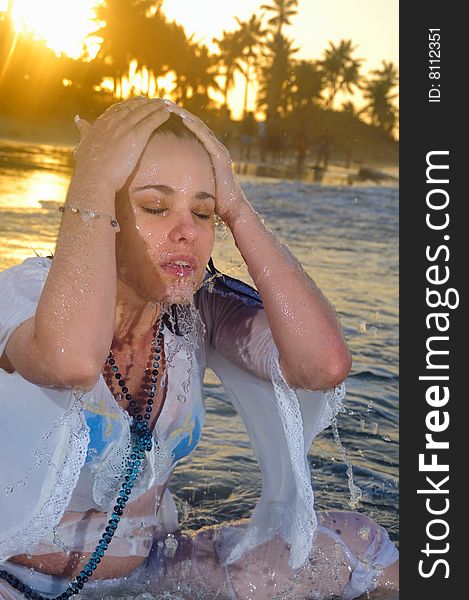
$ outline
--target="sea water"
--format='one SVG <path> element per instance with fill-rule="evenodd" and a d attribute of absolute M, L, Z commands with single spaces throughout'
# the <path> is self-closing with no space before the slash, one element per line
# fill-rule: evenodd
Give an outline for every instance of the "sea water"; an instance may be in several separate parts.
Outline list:
<path fill-rule="evenodd" d="M 335 306 L 353 356 L 353 368 L 347 380 L 346 411 L 338 416 L 338 430 L 341 442 L 353 467 L 354 479 L 363 494 L 358 508 L 387 528 L 393 541 L 398 541 L 398 187 L 327 187 L 298 180 L 283 180 L 239 177 L 246 195 L 265 222 L 301 261 L 305 269 Z M 195 452 L 177 467 L 170 486 L 179 509 L 182 528 L 194 530 L 206 525 L 222 524 L 249 516 L 260 494 L 261 480 L 242 422 L 224 398 L 224 391 L 213 372 L 207 370 L 205 381 L 207 419 L 202 440 Z M 53 251 L 61 217 L 58 207 L 64 201 L 73 166 L 70 148 L 0 141 L 0 271 L 37 254 L 45 256 Z M 318 437 L 309 454 L 317 509 L 349 509 L 348 476 L 342 453 L 330 428 Z M 213 257 L 218 270 L 252 283 L 229 230 L 219 227 Z"/>

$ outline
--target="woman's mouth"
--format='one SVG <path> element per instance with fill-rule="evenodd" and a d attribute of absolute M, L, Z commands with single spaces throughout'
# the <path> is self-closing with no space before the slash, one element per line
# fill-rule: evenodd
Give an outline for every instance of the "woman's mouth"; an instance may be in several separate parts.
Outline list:
<path fill-rule="evenodd" d="M 196 269 L 195 265 L 188 261 L 182 260 L 175 260 L 173 261 L 167 262 L 161 265 L 161 268 L 166 272 L 173 276 L 178 277 L 187 277 L 196 274 Z"/>

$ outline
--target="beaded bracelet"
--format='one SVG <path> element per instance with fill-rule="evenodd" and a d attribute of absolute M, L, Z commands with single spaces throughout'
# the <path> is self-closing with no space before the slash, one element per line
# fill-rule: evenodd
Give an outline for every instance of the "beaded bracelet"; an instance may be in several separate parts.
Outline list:
<path fill-rule="evenodd" d="M 77 214 L 81 214 L 83 219 L 87 221 L 86 217 L 93 218 L 99 218 L 104 217 L 109 219 L 112 227 L 115 228 L 117 234 L 121 230 L 118 221 L 111 215 L 100 213 L 96 211 L 90 211 L 80 208 L 65 204 L 58 207 L 58 211 L 64 212 L 65 209 L 70 209 L 72 213 Z"/>

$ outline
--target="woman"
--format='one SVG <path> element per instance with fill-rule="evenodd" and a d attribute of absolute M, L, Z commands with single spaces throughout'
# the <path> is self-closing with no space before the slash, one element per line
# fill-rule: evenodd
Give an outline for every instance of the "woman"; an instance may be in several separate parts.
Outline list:
<path fill-rule="evenodd" d="M 92 124 L 77 120 L 81 138 L 53 259 L 31 258 L 0 274 L 0 395 L 4 409 L 0 435 L 8 454 L 2 453 L 2 523 L 0 531 L 0 594 L 8 598 L 35 597 L 30 588 L 47 597 L 70 597 L 82 589 L 86 599 L 124 582 L 151 593 L 189 585 L 188 597 L 201 587 L 212 597 L 267 599 L 291 592 L 295 598 L 336 594 L 349 599 L 377 586 L 395 588 L 397 554 L 384 529 L 356 513 L 326 513 L 316 517 L 306 454 L 315 435 L 330 422 L 340 407 L 344 380 L 350 368 L 350 357 L 334 310 L 297 261 L 263 224 L 234 177 L 228 151 L 200 120 L 168 100 L 137 98 L 110 107 Z M 206 365 L 216 372 L 245 424 L 263 474 L 263 493 L 249 523 L 201 531 L 192 538 L 178 533 L 177 513 L 167 485 L 175 464 L 196 447 L 205 417 L 201 386 Z M 216 215 L 228 225 L 259 292 L 217 273 L 211 261 Z"/>

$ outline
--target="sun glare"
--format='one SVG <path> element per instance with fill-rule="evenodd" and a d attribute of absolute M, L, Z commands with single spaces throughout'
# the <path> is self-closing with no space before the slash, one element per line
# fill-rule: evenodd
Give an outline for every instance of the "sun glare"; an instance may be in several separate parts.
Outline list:
<path fill-rule="evenodd" d="M 82 54 L 85 37 L 98 27 L 92 21 L 94 15 L 93 8 L 96 4 L 96 0 L 43 0 L 13 0 L 12 13 L 13 21 L 17 30 L 34 32 L 39 38 L 44 39 L 47 45 L 58 54 L 64 53 L 71 57 L 76 58 Z M 86 42 L 90 56 L 95 55 L 98 49 L 97 45 L 90 42 Z M 6 10 L 6 2 L 0 3 L 0 8 Z"/>

